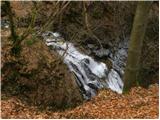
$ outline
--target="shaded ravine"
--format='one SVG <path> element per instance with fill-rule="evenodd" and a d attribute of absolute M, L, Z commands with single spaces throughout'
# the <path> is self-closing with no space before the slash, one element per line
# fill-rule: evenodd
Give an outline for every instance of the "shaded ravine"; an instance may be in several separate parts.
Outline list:
<path fill-rule="evenodd" d="M 114 54 L 114 56 L 111 52 L 109 55 L 110 62 L 111 61 L 113 65 L 114 66 L 110 69 L 109 70 L 105 63 L 96 61 L 91 57 L 80 52 L 76 49 L 72 43 L 66 41 L 61 37 L 59 33 L 54 33 L 49 31 L 42 34 L 43 37 L 47 46 L 49 46 L 61 56 L 63 57 L 64 61 L 64 62 L 69 68 L 71 72 L 73 72 L 76 77 L 76 81 L 85 99 L 89 99 L 94 96 L 95 96 L 98 89 L 105 88 L 109 88 L 114 91 L 118 93 L 122 93 L 123 87 L 123 82 L 121 77 L 124 73 L 125 62 L 124 62 L 127 56 L 127 45 L 121 44 L 119 44 L 119 48 L 118 49 Z M 98 51 L 102 57 L 103 53 L 106 54 L 106 52 L 101 49 L 96 51 L 98 54 Z M 107 51 L 110 52 L 110 50 Z"/>

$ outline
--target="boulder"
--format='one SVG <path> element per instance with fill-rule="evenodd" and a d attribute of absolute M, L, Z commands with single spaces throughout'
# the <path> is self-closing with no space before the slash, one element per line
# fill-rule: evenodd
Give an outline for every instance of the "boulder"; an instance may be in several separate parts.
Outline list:
<path fill-rule="evenodd" d="M 48 47 L 44 44 L 42 40 L 39 40 L 27 39 L 23 41 L 21 55 L 14 64 L 7 66 L 6 67 L 7 63 L 11 63 L 12 60 L 9 60 L 5 61 L 5 59 L 9 56 L 3 55 L 2 58 L 4 62 L 5 62 L 3 68 L 4 66 L 3 73 L 2 92 L 4 91 L 8 91 L 6 85 L 10 85 L 10 87 L 15 88 L 15 85 L 16 85 L 17 94 L 21 100 L 28 104 L 32 105 L 43 106 L 41 107 L 60 108 L 64 108 L 68 107 L 75 106 L 80 103 L 83 99 L 74 77 L 65 64 L 64 64 L 62 59 L 53 51 L 51 52 Z M 16 71 L 16 76 L 9 77 L 13 79 L 8 80 L 9 76 L 11 76 L 11 73 L 15 73 L 15 69 Z M 13 82 L 17 84 L 5 84 L 5 83 L 9 82 Z M 3 51 L 5 52 L 5 47 L 2 47 Z M 11 72 L 6 72 L 9 71 Z M 11 92 L 13 91 L 12 89 Z"/>

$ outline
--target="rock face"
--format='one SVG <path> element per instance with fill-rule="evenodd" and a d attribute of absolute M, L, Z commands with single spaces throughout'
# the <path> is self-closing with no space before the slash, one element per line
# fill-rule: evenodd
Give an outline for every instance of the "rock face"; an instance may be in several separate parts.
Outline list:
<path fill-rule="evenodd" d="M 79 89 L 74 79 L 75 79 L 73 75 L 69 71 L 65 64 L 62 61 L 57 55 L 52 52 L 52 55 L 49 51 L 48 47 L 44 45 L 44 43 L 40 40 L 36 40 L 35 39 L 34 44 L 28 44 L 28 40 L 25 40 L 22 44 L 23 47 L 21 55 L 19 59 L 20 63 L 22 63 L 21 65 L 16 62 L 10 67 L 6 67 L 7 63 L 10 63 L 10 60 L 6 60 L 2 69 L 3 71 L 3 75 L 2 73 L 3 78 L 2 83 L 2 92 L 7 92 L 8 90 L 12 95 L 12 91 L 16 91 L 13 95 L 18 95 L 21 99 L 28 103 L 32 105 L 36 105 L 45 107 L 49 106 L 55 108 L 63 108 L 76 105 L 80 102 L 82 101 L 82 97 L 80 93 Z M 3 48 L 4 53 L 2 57 L 4 57 L 1 59 L 6 59 L 7 56 L 8 58 L 8 54 L 5 55 L 5 46 L 3 46 L 2 50 Z M 15 86 L 19 89 L 13 90 Z M 8 81 L 9 76 L 12 76 L 11 79 L 9 80 Z M 15 78 L 12 74 L 17 74 Z M 13 82 L 14 84 L 7 84 Z M 11 88 L 10 92 L 8 88 Z M 17 70 L 16 72 L 14 71 Z M 6 72 L 9 71 L 11 72 Z"/>

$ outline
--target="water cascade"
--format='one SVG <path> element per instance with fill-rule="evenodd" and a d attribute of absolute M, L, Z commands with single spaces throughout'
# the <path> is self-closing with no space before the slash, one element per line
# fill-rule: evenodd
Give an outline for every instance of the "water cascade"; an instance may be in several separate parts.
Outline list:
<path fill-rule="evenodd" d="M 105 63 L 95 61 L 93 58 L 78 51 L 72 43 L 66 41 L 65 42 L 63 37 L 61 37 L 59 33 L 56 33 L 48 31 L 48 32 L 43 33 L 43 37 L 47 46 L 49 46 L 61 56 L 63 57 L 64 61 L 64 62 L 69 68 L 71 72 L 75 75 L 76 79 L 76 81 L 82 92 L 83 96 L 85 99 L 89 99 L 93 96 L 95 96 L 98 89 L 105 88 L 109 88 L 114 91 L 118 93 L 122 93 L 123 87 L 123 82 L 121 78 L 121 77 L 124 73 L 124 68 L 125 64 L 124 60 L 125 60 L 127 55 L 126 48 L 123 48 L 121 44 L 119 45 L 120 49 L 118 49 L 118 51 L 114 53 L 114 56 L 111 52 L 109 55 L 109 58 L 113 65 L 114 66 L 110 69 L 109 70 Z M 100 51 L 95 51 L 101 55 L 106 54 L 107 51 L 109 52 L 109 50 L 105 50 L 100 49 Z"/>

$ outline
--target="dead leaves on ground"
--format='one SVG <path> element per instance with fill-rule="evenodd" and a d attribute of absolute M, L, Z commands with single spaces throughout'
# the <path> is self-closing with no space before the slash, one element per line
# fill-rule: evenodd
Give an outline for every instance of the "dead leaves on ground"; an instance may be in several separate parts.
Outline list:
<path fill-rule="evenodd" d="M 159 96 L 158 92 L 159 86 L 156 84 L 152 85 L 150 85 L 149 89 L 145 89 L 140 87 L 136 87 L 132 89 L 129 93 L 124 95 L 118 94 L 110 90 L 104 90 L 100 91 L 98 95 L 94 98 L 92 100 L 88 101 L 83 104 L 72 109 L 65 109 L 67 110 L 61 112 L 55 111 L 46 111 L 48 110 L 41 111 L 37 108 L 32 106 L 28 106 L 24 104 L 22 104 L 20 100 L 15 97 L 13 97 L 7 100 L 2 100 L 1 104 L 1 108 L 2 118 L 53 118 L 57 118 L 55 119 L 62 118 L 80 118 L 78 119 L 87 118 L 117 118 L 150 118 L 155 119 L 153 118 L 158 118 L 158 114 L 159 108 L 158 109 L 159 100 Z"/>

